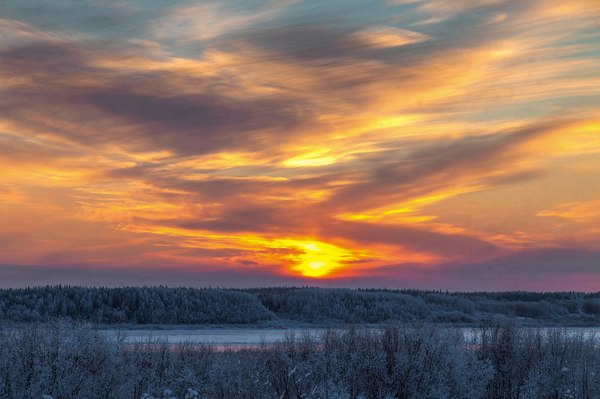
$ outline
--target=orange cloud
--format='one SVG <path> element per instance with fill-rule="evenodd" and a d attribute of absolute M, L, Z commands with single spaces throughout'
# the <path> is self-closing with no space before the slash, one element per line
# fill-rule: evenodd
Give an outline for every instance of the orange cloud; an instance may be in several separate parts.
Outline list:
<path fill-rule="evenodd" d="M 589 201 L 580 201 L 561 204 L 552 209 L 540 212 L 536 215 L 544 217 L 553 217 L 560 218 L 580 223 L 586 223 L 596 221 L 600 218 L 600 200 L 593 200 Z"/>

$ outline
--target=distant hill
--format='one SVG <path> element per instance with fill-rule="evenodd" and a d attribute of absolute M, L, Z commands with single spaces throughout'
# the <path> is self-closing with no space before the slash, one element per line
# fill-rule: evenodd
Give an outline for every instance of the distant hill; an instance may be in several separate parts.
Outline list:
<path fill-rule="evenodd" d="M 239 324 L 256 325 L 275 322 L 327 325 L 332 324 L 399 322 L 412 322 L 417 321 L 466 325 L 474 325 L 483 320 L 512 318 L 522 325 L 563 325 L 600 326 L 600 293 L 557 292 L 553 293 L 515 292 L 490 293 L 486 292 L 460 293 L 413 290 L 369 290 L 280 287 L 239 290 L 235 289 L 149 287 L 97 288 L 66 286 L 46 286 L 29 288 L 0 290 L 0 321 L 23 322 L 45 322 L 64 318 L 106 324 Z"/>

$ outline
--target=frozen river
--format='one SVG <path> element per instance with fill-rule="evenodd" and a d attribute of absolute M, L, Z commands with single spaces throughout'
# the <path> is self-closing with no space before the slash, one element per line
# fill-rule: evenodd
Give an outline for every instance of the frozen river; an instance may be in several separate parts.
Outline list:
<path fill-rule="evenodd" d="M 128 343 L 135 343 L 153 341 L 165 342 L 171 344 L 187 343 L 198 344 L 222 346 L 254 346 L 263 343 L 273 343 L 284 339 L 287 334 L 294 334 L 297 336 L 306 332 L 313 334 L 318 334 L 324 331 L 323 329 L 253 329 L 213 328 L 211 329 L 175 330 L 102 330 L 102 332 L 108 336 L 115 336 L 119 335 Z"/>
<path fill-rule="evenodd" d="M 293 334 L 297 336 L 307 332 L 312 335 L 318 335 L 326 330 L 321 328 L 296 329 L 238 328 L 209 328 L 205 329 L 180 329 L 164 330 L 150 329 L 146 330 L 132 329 L 124 329 L 118 330 L 114 329 L 102 330 L 103 334 L 112 337 L 119 335 L 128 343 L 141 343 L 151 341 L 165 342 L 171 344 L 187 343 L 218 346 L 222 347 L 229 346 L 254 346 L 264 343 L 273 343 L 284 339 L 287 334 Z M 600 338 L 600 328 L 596 327 L 589 328 L 585 327 L 571 327 L 562 329 L 574 334 L 582 334 L 588 337 L 595 336 Z M 473 330 L 469 328 L 457 328 L 468 337 L 472 336 Z"/>

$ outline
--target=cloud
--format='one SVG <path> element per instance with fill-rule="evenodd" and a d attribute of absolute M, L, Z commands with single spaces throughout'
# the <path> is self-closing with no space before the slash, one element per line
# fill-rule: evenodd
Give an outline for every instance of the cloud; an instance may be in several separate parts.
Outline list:
<path fill-rule="evenodd" d="M 600 200 L 591 200 L 589 201 L 578 201 L 560 204 L 551 209 L 542 211 L 537 214 L 538 216 L 547 217 L 554 217 L 576 222 L 581 223 L 587 223 L 596 221 L 600 219 Z"/>
<path fill-rule="evenodd" d="M 454 281 L 455 289 L 464 290 L 471 290 L 475 288 L 470 286 L 469 281 L 477 281 L 478 290 L 520 290 L 563 291 L 572 290 L 593 291 L 597 290 L 598 269 L 597 265 L 600 260 L 600 253 L 572 248 L 559 248 L 557 249 L 534 250 L 516 254 L 512 256 L 450 269 L 444 273 L 445 277 Z"/>
<path fill-rule="evenodd" d="M 356 39 L 376 48 L 391 48 L 426 41 L 431 39 L 429 36 L 416 32 L 404 29 L 392 27 L 383 27 L 375 26 L 364 29 L 353 34 Z"/>
<path fill-rule="evenodd" d="M 247 5 L 228 6 L 224 3 L 212 2 L 196 5 L 176 6 L 158 20 L 152 24 L 152 34 L 159 39 L 170 39 L 182 44 L 214 40 L 222 36 L 247 29 L 256 24 L 274 17 L 286 7 L 290 2 L 283 1 L 269 4 L 264 7 L 259 7 Z"/>
<path fill-rule="evenodd" d="M 596 266 L 600 258 L 597 252 L 557 249 L 551 250 L 526 252 L 497 260 L 478 263 L 425 268 L 421 265 L 390 265 L 377 269 L 371 269 L 369 273 L 342 278 L 336 277 L 319 280 L 318 285 L 328 287 L 382 287 L 393 288 L 402 287 L 426 289 L 440 289 L 454 291 L 497 291 L 518 290 L 555 291 L 578 290 L 592 292 L 597 290 L 598 271 Z M 314 280 L 286 275 L 282 276 L 258 269 L 252 263 L 222 270 L 215 268 L 182 268 L 130 267 L 108 267 L 100 265 L 75 266 L 71 265 L 17 265 L 5 264 L 0 266 L 0 286 L 5 287 L 20 287 L 51 284 L 99 285 L 105 286 L 148 285 L 190 286 L 203 287 L 210 285 L 245 288 L 249 287 L 316 284 Z"/>
<path fill-rule="evenodd" d="M 395 288 L 399 286 L 420 289 L 438 289 L 462 292 L 477 291 L 513 291 L 517 290 L 538 291 L 580 291 L 597 292 L 598 271 L 597 264 L 600 259 L 600 252 L 572 248 L 552 248 L 523 251 L 505 255 L 495 259 L 469 263 L 459 262 L 451 262 L 433 267 L 425 267 L 419 264 L 390 264 L 370 270 L 368 274 L 350 277 L 345 279 L 332 279 L 323 285 L 362 287 L 382 287 Z"/>
<path fill-rule="evenodd" d="M 47 119 L 47 104 L 61 109 L 71 120 L 85 119 L 85 125 L 101 124 L 107 127 L 102 134 L 79 128 L 66 128 L 52 129 L 53 133 L 82 144 L 93 145 L 115 142 L 134 149 L 171 149 L 183 155 L 214 152 L 226 148 L 242 147 L 246 149 L 260 146 L 284 134 L 291 135 L 313 117 L 301 100 L 267 97 L 244 99 L 232 98 L 214 91 L 200 90 L 194 94 L 180 94 L 172 92 L 168 85 L 169 71 L 157 76 L 156 73 L 128 75 L 114 70 L 92 66 L 94 56 L 78 50 L 77 47 L 63 44 L 36 43 L 2 51 L 3 62 L 2 71 L 10 76 L 25 73 L 38 78 L 33 87 L 13 87 L 10 98 L 3 101 L 5 110 L 11 110 L 12 117 L 22 124 L 40 124 L 39 119 Z M 104 78 L 94 79 L 97 75 Z"/>
<path fill-rule="evenodd" d="M 194 96 L 160 96 L 136 93 L 122 88 L 112 88 L 83 94 L 74 99 L 92 106 L 111 116 L 122 118 L 124 123 L 129 123 L 135 127 L 139 127 L 141 139 L 147 139 L 159 148 L 170 148 L 181 154 L 203 154 L 227 148 L 241 147 L 246 149 L 260 146 L 263 141 L 268 140 L 269 136 L 280 135 L 282 131 L 291 132 L 304 122 L 306 117 L 301 110 L 294 110 L 295 104 L 287 104 L 283 101 L 267 100 L 241 101 L 227 98 L 214 94 L 201 94 Z"/>
<path fill-rule="evenodd" d="M 395 245 L 412 251 L 432 254 L 443 262 L 452 259 L 482 259 L 492 257 L 500 252 L 495 246 L 483 240 L 463 234 L 446 234 L 406 225 L 389 225 L 376 223 L 335 221 L 323 226 L 323 233 L 325 237 L 341 237 L 345 239 L 349 239 L 361 244 L 380 244 Z"/>
<path fill-rule="evenodd" d="M 529 126 L 502 133 L 463 137 L 455 140 L 439 140 L 418 147 L 403 157 L 396 156 L 393 152 L 386 158 L 373 159 L 372 165 L 357 183 L 345 185 L 338 189 L 329 201 L 331 206 L 341 210 L 354 211 L 376 207 L 383 202 L 401 202 L 433 194 L 447 187 L 454 187 L 458 185 L 486 185 L 487 180 L 499 182 L 497 173 L 504 170 L 517 161 L 520 157 L 515 150 L 523 143 L 550 133 L 565 122 L 546 122 L 541 124 Z"/>
<path fill-rule="evenodd" d="M 185 219 L 164 220 L 159 223 L 186 229 L 217 232 L 243 232 L 293 235 L 306 229 L 308 223 L 314 218 L 309 209 L 304 209 L 300 207 L 275 205 L 258 205 L 250 204 L 238 205 L 234 204 L 213 215 L 207 215 L 203 218 L 189 220 Z"/>
<path fill-rule="evenodd" d="M 84 64 L 85 57 L 75 46 L 64 43 L 59 43 L 52 41 L 33 41 L 35 42 L 25 44 L 15 47 L 5 49 L 0 52 L 0 57 L 3 61 L 2 70 L 14 75 L 25 73 L 38 77 L 64 78 L 87 71 Z M 60 82 L 44 82 L 47 84 L 60 84 Z"/>

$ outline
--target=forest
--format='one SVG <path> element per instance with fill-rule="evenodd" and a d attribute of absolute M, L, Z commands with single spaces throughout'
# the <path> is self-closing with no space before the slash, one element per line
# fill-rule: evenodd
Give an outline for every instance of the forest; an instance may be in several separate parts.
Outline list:
<path fill-rule="evenodd" d="M 587 399 L 600 397 L 600 349 L 596 339 L 558 329 L 516 328 L 513 323 L 485 323 L 468 339 L 458 330 L 433 324 L 391 325 L 378 329 L 355 328 L 329 329 L 315 336 L 310 334 L 290 335 L 278 343 L 240 349 L 215 350 L 209 346 L 186 344 L 171 345 L 150 340 L 130 345 L 115 336 L 107 336 L 85 324 L 58 322 L 42 326 L 32 324 L 22 329 L 0 329 L 0 399 L 60 398 L 113 399 L 194 399 L 198 398 L 297 399 L 484 399 Z"/>
<path fill-rule="evenodd" d="M 94 288 L 61 285 L 0 290 L 0 321 L 20 323 L 33 322 L 48 322 L 63 319 L 102 324 L 162 324 L 269 325 L 278 324 L 321 325 L 374 324 L 390 322 L 427 322 L 469 326 L 478 324 L 485 320 L 514 320 L 518 325 L 547 326 L 600 326 L 600 293 L 556 292 L 480 292 L 462 293 L 416 290 L 333 289 L 302 287 L 283 287 L 243 289 L 148 287 Z"/>

